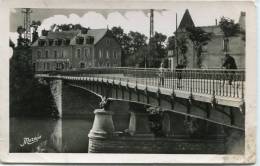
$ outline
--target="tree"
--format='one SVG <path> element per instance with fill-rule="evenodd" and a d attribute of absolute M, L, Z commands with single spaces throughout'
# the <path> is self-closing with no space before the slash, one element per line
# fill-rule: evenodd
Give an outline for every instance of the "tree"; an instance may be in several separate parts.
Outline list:
<path fill-rule="evenodd" d="M 224 34 L 224 52 L 228 52 L 229 44 L 229 39 L 230 37 L 238 35 L 240 33 L 241 33 L 240 27 L 238 23 L 234 23 L 234 20 L 230 19 L 231 18 L 222 17 L 219 23 L 220 27 Z"/>
<path fill-rule="evenodd" d="M 32 21 L 31 26 L 33 28 L 32 39 L 32 43 L 33 43 L 39 38 L 38 31 L 37 32 L 39 25 L 40 27 L 41 23 L 40 21 Z"/>
<path fill-rule="evenodd" d="M 15 47 L 15 45 L 11 39 L 9 39 L 9 45 L 13 50 Z"/>
<path fill-rule="evenodd" d="M 166 36 L 161 33 L 155 32 L 155 34 L 150 40 L 150 45 L 149 43 L 150 48 L 149 50 L 151 58 L 150 62 L 149 63 L 149 67 L 159 67 L 161 62 L 163 62 L 165 57 L 166 57 L 166 50 L 165 41 L 167 38 L 167 36 Z"/>
<path fill-rule="evenodd" d="M 205 32 L 202 28 L 198 27 L 187 27 L 186 30 L 188 34 L 188 38 L 192 41 L 194 48 L 196 52 L 197 60 L 197 65 L 200 69 L 202 65 L 202 57 L 201 59 L 202 47 L 203 45 L 207 45 L 209 43 L 207 42 L 211 40 L 212 33 Z"/>
<path fill-rule="evenodd" d="M 182 65 L 187 66 L 187 60 L 186 53 L 188 49 L 187 44 L 187 38 L 183 36 L 179 38 L 178 38 L 177 42 L 178 48 L 183 58 L 183 60 Z"/>
<path fill-rule="evenodd" d="M 175 37 L 176 36 L 169 36 L 167 41 L 167 45 L 166 46 L 167 50 L 175 50 L 176 45 L 175 42 L 176 44 Z"/>
<path fill-rule="evenodd" d="M 91 28 L 86 28 L 82 26 L 79 24 L 62 24 L 60 25 L 54 24 L 50 27 L 51 31 L 66 31 L 77 30 L 81 30 L 85 31 L 84 30 L 86 31 Z"/>
<path fill-rule="evenodd" d="M 131 65 L 132 63 L 132 66 L 135 65 L 135 67 L 140 67 L 144 68 L 145 66 L 145 61 L 146 59 L 149 55 L 149 49 L 147 43 L 146 45 L 140 48 L 139 48 L 133 57 L 132 55 L 128 60 Z"/>
<path fill-rule="evenodd" d="M 17 28 L 17 32 L 19 35 L 17 41 L 18 48 L 19 47 L 24 45 L 24 37 L 23 39 L 22 35 L 25 31 L 25 30 L 22 26 L 18 26 Z"/>
<path fill-rule="evenodd" d="M 113 36 L 117 41 L 120 45 L 122 49 L 121 58 L 121 62 L 122 66 L 125 66 L 126 64 L 126 60 L 127 56 L 131 55 L 130 54 L 130 40 L 131 40 L 125 32 L 124 34 L 124 30 L 120 27 L 112 27 L 112 29 L 110 31 L 112 32 Z"/>
<path fill-rule="evenodd" d="M 129 46 L 129 51 L 127 56 L 126 59 L 127 66 L 137 66 L 138 64 L 137 60 L 143 58 L 143 61 L 145 57 L 140 54 L 137 54 L 138 51 L 143 48 L 147 46 L 146 42 L 147 38 L 145 35 L 138 32 L 135 32 L 131 31 L 127 34 L 128 38 Z"/>
<path fill-rule="evenodd" d="M 129 39 L 130 37 L 130 41 L 131 53 L 133 54 L 140 48 L 146 45 L 146 40 L 148 39 L 145 35 L 138 32 L 136 32 L 130 31 L 128 34 Z"/>

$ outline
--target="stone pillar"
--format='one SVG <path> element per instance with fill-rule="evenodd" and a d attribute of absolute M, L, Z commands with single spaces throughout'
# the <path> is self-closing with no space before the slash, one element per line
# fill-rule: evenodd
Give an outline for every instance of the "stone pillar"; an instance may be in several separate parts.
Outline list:
<path fill-rule="evenodd" d="M 153 136 L 153 135 L 150 129 L 149 114 L 145 109 L 144 106 L 139 106 L 139 105 L 134 103 L 130 103 L 130 110 L 129 110 L 131 115 L 130 116 L 129 129 L 128 127 L 129 134 L 133 136 L 133 135 L 138 136 Z"/>
<path fill-rule="evenodd" d="M 58 113 L 58 117 L 62 117 L 62 80 L 54 80 L 50 82 L 50 84 L 51 94 L 52 94 L 56 109 L 57 109 Z"/>
<path fill-rule="evenodd" d="M 110 142 L 105 140 L 109 140 L 112 137 L 115 130 L 114 131 L 114 126 L 112 118 L 112 112 L 108 111 L 106 111 L 103 109 L 97 109 L 93 112 L 95 113 L 95 117 L 93 125 L 88 136 L 89 138 L 89 144 L 88 151 L 89 153 L 106 152 L 108 146 L 106 146 L 106 143 Z"/>
<path fill-rule="evenodd" d="M 131 112 L 130 120 L 129 125 L 129 131 L 130 135 L 141 136 L 150 136 L 152 135 L 149 124 L 148 113 L 138 112 L 134 111 L 136 112 Z"/>
<path fill-rule="evenodd" d="M 170 116 L 171 117 L 169 113 L 165 112 L 163 114 L 162 124 L 162 128 L 163 132 L 165 135 L 166 136 L 171 136 L 173 135 L 173 131 L 171 129 L 171 120 Z"/>

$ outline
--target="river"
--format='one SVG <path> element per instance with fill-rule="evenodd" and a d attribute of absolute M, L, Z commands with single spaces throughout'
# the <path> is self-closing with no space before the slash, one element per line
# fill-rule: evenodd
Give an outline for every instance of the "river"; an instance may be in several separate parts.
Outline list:
<path fill-rule="evenodd" d="M 71 118 L 55 119 L 47 118 L 43 119 L 33 118 L 10 118 L 10 152 L 52 152 L 75 153 L 73 152 L 82 153 L 88 153 L 88 134 L 92 126 L 93 122 L 93 117 L 85 118 L 77 118 Z M 33 138 L 37 138 L 34 141 Z"/>

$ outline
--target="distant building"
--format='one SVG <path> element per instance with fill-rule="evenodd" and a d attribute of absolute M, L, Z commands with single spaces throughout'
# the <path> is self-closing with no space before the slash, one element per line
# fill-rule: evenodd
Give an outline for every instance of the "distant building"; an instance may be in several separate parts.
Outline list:
<path fill-rule="evenodd" d="M 207 45 L 203 46 L 202 51 L 202 68 L 221 68 L 224 58 L 224 47 L 228 47 L 224 43 L 224 38 L 223 33 L 221 29 L 216 20 L 216 24 L 211 26 L 200 26 L 204 31 L 212 33 L 212 37 L 210 41 L 209 40 Z M 178 54 L 178 59 L 176 51 L 177 50 L 168 50 L 168 60 L 170 68 L 174 69 L 177 65 L 177 59 L 178 60 L 178 64 L 182 63 L 186 60 L 186 68 L 198 68 L 197 63 L 197 59 L 195 51 L 192 42 L 188 38 L 186 28 L 191 26 L 195 26 L 191 16 L 188 10 L 186 10 L 178 27 L 177 32 L 175 32 L 175 36 L 179 39 L 183 37 L 187 39 L 187 51 L 185 54 L 186 57 L 182 56 L 179 50 Z M 229 45 L 228 52 L 235 60 L 238 68 L 245 68 L 245 42 L 242 35 L 240 34 L 236 36 L 229 38 Z M 241 12 L 239 20 L 240 29 L 245 30 L 245 12 Z"/>
<path fill-rule="evenodd" d="M 83 69 L 91 67 L 121 67 L 121 48 L 120 46 L 113 37 L 109 30 L 105 29 L 91 29 L 89 30 L 79 30 L 69 31 L 55 32 L 43 31 L 41 37 L 33 43 L 32 48 L 32 59 L 33 65 L 36 71 L 63 70 L 68 70 Z"/>

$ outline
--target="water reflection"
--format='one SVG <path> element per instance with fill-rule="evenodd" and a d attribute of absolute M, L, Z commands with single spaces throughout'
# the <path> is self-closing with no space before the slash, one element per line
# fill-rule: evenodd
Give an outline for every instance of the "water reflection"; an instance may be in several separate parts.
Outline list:
<path fill-rule="evenodd" d="M 18 153 L 25 152 L 29 153 L 32 152 L 59 153 L 88 153 L 88 134 L 91 130 L 94 119 L 93 109 L 84 116 L 80 117 L 56 119 L 48 118 L 42 119 L 44 118 L 10 118 L 10 152 L 14 152 Z M 201 130 L 205 136 L 218 138 L 218 134 L 223 135 L 223 131 L 226 135 L 225 139 L 226 153 L 235 154 L 244 154 L 244 132 L 228 128 L 222 127 L 216 124 L 206 123 L 207 130 Z M 113 119 L 116 131 L 123 131 L 128 128 L 130 115 L 128 111 L 127 112 L 128 107 L 122 103 L 113 103 L 114 112 Z M 172 138 L 181 138 L 186 137 L 185 126 L 184 127 L 185 116 L 173 113 L 171 117 L 173 129 L 173 133 Z M 205 126 L 205 121 L 198 121 L 199 126 Z"/>
<path fill-rule="evenodd" d="M 93 116 L 92 117 L 82 119 L 78 118 L 67 118 L 55 120 L 53 119 L 47 119 L 25 118 L 10 118 L 10 152 L 60 152 L 67 153 L 65 152 L 74 153 L 74 152 L 81 153 L 88 153 L 88 134 L 92 126 L 93 120 Z"/>

